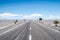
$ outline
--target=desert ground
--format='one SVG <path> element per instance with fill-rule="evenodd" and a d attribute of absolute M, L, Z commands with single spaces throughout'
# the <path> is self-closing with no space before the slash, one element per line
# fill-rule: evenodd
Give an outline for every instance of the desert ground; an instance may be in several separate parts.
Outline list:
<path fill-rule="evenodd" d="M 12 25 L 15 25 L 15 23 L 14 23 L 16 20 L 0 20 L 0 29 L 2 29 L 8 27 Z M 23 20 L 18 20 L 18 22 L 16 24 L 20 24 L 24 22 Z"/>
<path fill-rule="evenodd" d="M 15 23 L 16 20 L 0 20 L 0 29 L 2 29 L 8 27 L 12 25 L 15 25 L 14 21 Z M 55 27 L 55 25 L 54 22 L 53 24 L 54 20 L 45 20 L 39 21 L 39 20 L 36 22 L 40 22 L 47 26 L 51 27 Z M 24 20 L 18 20 L 18 22 L 16 24 L 18 24 L 24 23 Z M 58 25 L 58 27 L 60 27 L 60 23 Z M 59 23 L 60 21 L 60 19 L 59 21 L 58 19 Z M 32 20 L 35 21 L 37 20 Z"/>

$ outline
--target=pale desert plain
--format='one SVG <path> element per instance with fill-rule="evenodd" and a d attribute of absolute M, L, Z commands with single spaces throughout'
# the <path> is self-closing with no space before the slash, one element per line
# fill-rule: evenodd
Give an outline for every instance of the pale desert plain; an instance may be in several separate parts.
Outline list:
<path fill-rule="evenodd" d="M 0 20 L 0 30 L 6 28 L 7 27 L 11 27 L 9 26 L 15 25 L 15 23 L 14 23 L 16 20 Z M 24 22 L 23 20 L 18 20 L 18 22 L 16 24 L 20 24 Z"/>
<path fill-rule="evenodd" d="M 8 27 L 12 25 L 16 25 L 15 24 L 14 22 L 17 20 L 0 20 L 0 29 L 2 29 Z M 42 25 L 45 25 L 49 27 L 57 27 L 55 25 L 54 22 L 53 24 L 54 20 L 43 20 L 40 22 L 44 24 Z M 24 22 L 24 20 L 18 20 L 17 24 L 25 23 Z M 57 21 L 59 21 L 59 24 L 56 24 L 59 26 L 57 26 L 59 29 L 60 27 L 60 20 Z M 35 21 L 37 20 L 32 20 Z M 39 20 L 38 19 L 38 21 L 39 21 Z"/>

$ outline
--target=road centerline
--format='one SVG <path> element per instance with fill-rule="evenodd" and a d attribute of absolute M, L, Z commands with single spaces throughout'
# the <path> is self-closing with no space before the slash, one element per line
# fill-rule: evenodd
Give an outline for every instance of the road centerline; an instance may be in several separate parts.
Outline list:
<path fill-rule="evenodd" d="M 32 35 L 29 35 L 29 40 L 32 40 Z"/>
<path fill-rule="evenodd" d="M 30 33 L 29 36 L 29 40 L 32 40 L 31 29 L 31 25 L 29 29 Z"/>
<path fill-rule="evenodd" d="M 31 26 L 30 29 L 31 31 Z"/>

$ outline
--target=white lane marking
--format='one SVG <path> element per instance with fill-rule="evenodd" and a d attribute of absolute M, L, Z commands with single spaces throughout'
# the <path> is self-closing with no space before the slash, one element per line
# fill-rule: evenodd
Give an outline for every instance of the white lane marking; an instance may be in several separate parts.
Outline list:
<path fill-rule="evenodd" d="M 30 29 L 31 31 L 31 26 Z"/>
<path fill-rule="evenodd" d="M 2 33 L 0 35 L 2 35 L 16 28 L 17 27 L 13 28 Z"/>
<path fill-rule="evenodd" d="M 8 26 L 2 26 L 4 27 L 0 27 L 0 30 L 6 28 Z"/>
<path fill-rule="evenodd" d="M 60 33 L 59 31 L 50 27 L 46 27 L 44 28 L 49 28 L 49 29 L 54 31 Z M 43 27 L 44 27 L 44 26 L 43 25 Z"/>
<path fill-rule="evenodd" d="M 56 32 L 60 33 L 58 30 L 48 27 L 46 27 L 44 28 L 48 28 Z"/>
<path fill-rule="evenodd" d="M 2 35 L 8 32 L 17 28 L 18 27 L 20 27 L 18 26 L 13 28 L 12 28 L 0 34 L 1 35 Z M 24 24 L 19 25 L 21 26 L 22 25 Z"/>
<path fill-rule="evenodd" d="M 58 29 L 60 29 L 59 27 L 55 27 Z"/>
<path fill-rule="evenodd" d="M 29 40 L 32 40 L 32 35 L 29 35 Z"/>
<path fill-rule="evenodd" d="M 30 40 L 32 40 L 32 36 L 30 32 L 29 39 Z M 29 29 L 31 33 L 31 26 Z"/>

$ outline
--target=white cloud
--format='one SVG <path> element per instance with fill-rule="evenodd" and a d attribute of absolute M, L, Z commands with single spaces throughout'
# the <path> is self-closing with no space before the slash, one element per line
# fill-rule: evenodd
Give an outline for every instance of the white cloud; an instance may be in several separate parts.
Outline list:
<path fill-rule="evenodd" d="M 16 14 L 6 13 L 2 13 L 4 14 L 0 14 L 0 17 L 9 17 L 16 16 L 20 16 Z"/>
<path fill-rule="evenodd" d="M 54 15 L 50 14 L 52 15 L 45 15 L 47 16 L 40 14 L 36 14 L 38 13 L 28 15 L 18 14 L 6 13 L 2 13 L 4 14 L 0 14 L 0 19 L 38 19 L 39 17 L 43 17 L 43 19 L 60 19 L 60 16 Z"/>
<path fill-rule="evenodd" d="M 60 16 L 54 15 L 49 15 L 49 18 L 52 19 L 59 19 L 60 17 Z"/>
<path fill-rule="evenodd" d="M 37 18 L 42 16 L 42 14 L 32 14 L 30 15 L 24 15 L 23 18 L 29 18 L 27 19 L 33 18 Z"/>
<path fill-rule="evenodd" d="M 42 16 L 42 14 L 35 14 L 37 13 L 29 15 L 25 15 L 21 14 L 23 15 L 18 14 L 6 13 L 2 13 L 4 14 L 0 14 L 0 20 L 1 18 L 3 19 L 7 18 L 5 19 L 34 19 L 38 18 Z"/>

